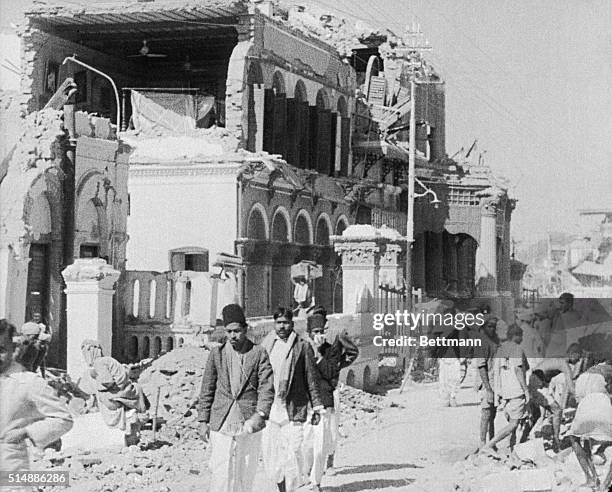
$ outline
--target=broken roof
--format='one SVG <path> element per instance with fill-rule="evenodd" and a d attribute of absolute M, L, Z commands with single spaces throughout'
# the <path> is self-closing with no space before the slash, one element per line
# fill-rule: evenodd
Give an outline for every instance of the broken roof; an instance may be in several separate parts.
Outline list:
<path fill-rule="evenodd" d="M 151 2 L 130 1 L 126 2 L 112 1 L 90 3 L 79 5 L 73 3 L 51 2 L 44 4 L 37 4 L 26 10 L 25 15 L 30 18 L 52 28 L 61 30 L 78 28 L 94 29 L 104 25 L 106 30 L 112 29 L 117 32 L 133 29 L 135 24 L 149 23 L 147 24 L 164 23 L 181 24 L 197 26 L 213 19 L 230 18 L 247 11 L 247 2 L 240 0 L 209 0 L 205 2 L 194 0 L 160 0 Z"/>

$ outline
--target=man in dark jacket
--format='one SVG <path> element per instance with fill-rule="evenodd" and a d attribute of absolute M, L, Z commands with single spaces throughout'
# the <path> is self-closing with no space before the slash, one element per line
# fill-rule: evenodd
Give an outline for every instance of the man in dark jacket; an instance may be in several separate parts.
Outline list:
<path fill-rule="evenodd" d="M 261 444 L 261 432 L 269 415 L 274 396 L 274 387 L 272 370 L 266 349 L 254 344 L 246 337 L 247 325 L 243 310 L 240 306 L 232 304 L 224 307 L 222 313 L 227 339 L 220 347 L 212 347 L 204 374 L 198 408 L 198 419 L 201 423 L 201 435 L 206 440 L 210 436 L 212 451 L 209 465 L 212 472 L 211 490 L 215 492 L 247 492 L 251 490 Z"/>
<path fill-rule="evenodd" d="M 264 430 L 262 443 L 265 469 L 268 477 L 276 483 L 280 492 L 288 492 L 296 490 L 305 480 L 305 473 L 303 461 L 302 446 L 304 434 L 304 424 L 307 418 L 309 404 L 313 407 L 312 424 L 317 425 L 320 420 L 320 412 L 324 410 L 320 399 L 319 374 L 316 368 L 313 349 L 309 343 L 294 332 L 293 314 L 290 309 L 280 308 L 274 313 L 275 331 L 267 336 L 263 343 L 269 355 L 274 374 L 274 385 L 275 395 L 268 424 Z"/>
<path fill-rule="evenodd" d="M 336 447 L 338 430 L 337 425 L 337 412 L 334 393 L 338 384 L 341 369 L 351 364 L 358 357 L 358 349 L 346 334 L 342 333 L 330 344 L 326 339 L 327 318 L 324 312 L 318 312 L 308 318 L 307 330 L 309 339 L 315 353 L 316 365 L 320 380 L 320 396 L 325 409 L 319 425 L 313 426 L 307 423 L 304 442 L 304 453 L 306 469 L 310 471 L 310 480 L 314 491 L 320 490 L 320 484 L 327 467 L 333 467 L 333 458 Z"/>

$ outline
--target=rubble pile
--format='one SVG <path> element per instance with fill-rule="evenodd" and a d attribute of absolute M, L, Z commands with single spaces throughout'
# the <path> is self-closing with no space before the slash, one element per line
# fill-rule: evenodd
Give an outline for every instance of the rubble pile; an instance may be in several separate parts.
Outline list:
<path fill-rule="evenodd" d="M 117 491 L 138 490 L 142 492 L 164 492 L 177 489 L 176 485 L 180 483 L 179 490 L 200 490 L 202 482 L 203 466 L 206 461 L 206 444 L 202 441 L 189 441 L 173 445 L 164 443 L 153 445 L 143 441 L 140 446 L 132 446 L 122 449 L 119 453 L 115 450 L 105 450 L 92 453 L 83 452 L 72 454 L 54 451 L 49 449 L 35 460 L 36 466 L 51 469 L 68 470 L 70 474 L 71 490 L 82 492 Z M 193 487 L 188 486 L 192 479 Z"/>
<path fill-rule="evenodd" d="M 207 349 L 194 346 L 185 346 L 173 350 L 154 361 L 148 368 L 143 371 L 138 380 L 151 404 L 150 414 L 152 416 L 155 409 L 157 392 L 159 387 L 159 394 L 158 417 L 161 422 L 165 422 L 161 429 L 161 437 L 172 440 L 197 438 L 197 412 L 193 407 L 199 394 L 204 369 L 209 353 Z"/>
<path fill-rule="evenodd" d="M 358 389 L 345 385 L 340 388 L 340 412 L 339 421 L 340 433 L 342 437 L 347 437 L 361 427 L 371 427 L 372 422 L 377 420 L 379 414 L 388 403 L 385 397 L 368 393 Z"/>
<path fill-rule="evenodd" d="M 354 49 L 367 46 L 375 39 L 379 44 L 386 39 L 387 34 L 371 27 L 361 21 L 349 21 L 334 15 L 327 11 L 312 5 L 307 6 L 299 6 L 292 8 L 289 12 L 289 17 L 288 21 L 291 26 L 307 34 L 323 40 L 334 47 L 342 57 L 351 57 Z"/>
<path fill-rule="evenodd" d="M 581 489 L 580 485 L 585 483 L 585 478 L 575 455 L 569 447 L 565 449 L 556 455 L 545 455 L 542 440 L 537 439 L 516 446 L 514 453 L 490 457 L 479 455 L 472 455 L 462 462 L 456 463 L 454 467 L 455 483 L 455 490 L 463 492 L 478 492 L 488 490 L 501 490 L 511 492 L 527 490 L 523 486 L 528 483 L 532 490 L 545 490 L 553 492 L 573 492 Z M 605 450 L 605 458 L 595 455 L 594 461 L 598 475 L 603 478 L 607 470 L 607 464 L 612 457 L 612 451 Z M 504 484 L 503 490 L 499 485 Z"/>

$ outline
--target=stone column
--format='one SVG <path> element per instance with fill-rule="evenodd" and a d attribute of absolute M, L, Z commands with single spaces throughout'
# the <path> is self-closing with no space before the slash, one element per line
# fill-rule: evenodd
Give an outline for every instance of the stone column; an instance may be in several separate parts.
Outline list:
<path fill-rule="evenodd" d="M 351 313 L 371 311 L 375 307 L 367 302 L 365 306 L 361 301 L 373 301 L 379 294 L 379 284 L 383 277 L 391 284 L 394 280 L 396 285 L 401 281 L 401 267 L 398 262 L 399 255 L 402 249 L 400 244 L 406 241 L 397 231 L 387 228 L 377 229 L 370 225 L 352 225 L 347 228 L 341 236 L 331 236 L 335 251 L 341 255 L 342 259 L 343 291 L 343 313 Z"/>
<path fill-rule="evenodd" d="M 74 263 L 63 270 L 62 274 L 66 283 L 67 305 L 67 371 L 73 379 L 80 377 L 86 367 L 80 349 L 81 342 L 85 339 L 93 339 L 99 341 L 103 349 L 104 355 L 111 355 L 112 341 L 112 304 L 114 292 L 114 285 L 121 273 L 115 270 L 102 259 L 77 259 Z"/>
<path fill-rule="evenodd" d="M 5 245 L 0 246 L 0 319 L 5 318 L 14 325 L 18 327 L 25 321 L 25 317 L 28 270 L 28 265 L 30 261 L 29 254 L 29 245 L 24 244 L 22 248 L 19 247 L 20 255 L 16 255 L 12 247 Z"/>
<path fill-rule="evenodd" d="M 489 296 L 497 296 L 497 246 L 496 223 L 498 201 L 490 198 L 484 198 L 481 203 L 481 227 L 480 242 L 477 249 L 476 276 L 476 286 L 480 295 Z"/>

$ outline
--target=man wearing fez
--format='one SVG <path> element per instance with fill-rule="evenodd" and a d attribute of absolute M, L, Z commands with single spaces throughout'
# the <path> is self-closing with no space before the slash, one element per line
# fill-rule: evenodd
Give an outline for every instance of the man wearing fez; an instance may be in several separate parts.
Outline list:
<path fill-rule="evenodd" d="M 212 472 L 211 490 L 215 492 L 251 492 L 261 444 L 261 432 L 269 415 L 274 396 L 273 374 L 267 352 L 263 347 L 254 344 L 246 337 L 247 325 L 244 313 L 241 307 L 234 303 L 223 307 L 222 316 L 227 339 L 224 343 L 211 349 L 204 373 L 198 407 L 198 419 L 201 424 L 201 435 L 204 440 L 210 439 L 212 450 L 209 467 Z"/>
<path fill-rule="evenodd" d="M 296 334 L 294 330 L 292 309 L 278 308 L 274 314 L 275 331 L 266 336 L 262 344 L 268 352 L 274 375 L 274 400 L 270 413 L 270 418 L 263 435 L 263 453 L 266 476 L 275 482 L 280 492 L 294 492 L 305 480 L 302 446 L 304 438 L 304 426 L 308 416 L 310 404 L 312 408 L 311 425 L 318 425 L 321 418 L 319 414 L 325 410 L 320 399 L 319 378 L 313 350 L 310 343 Z"/>

